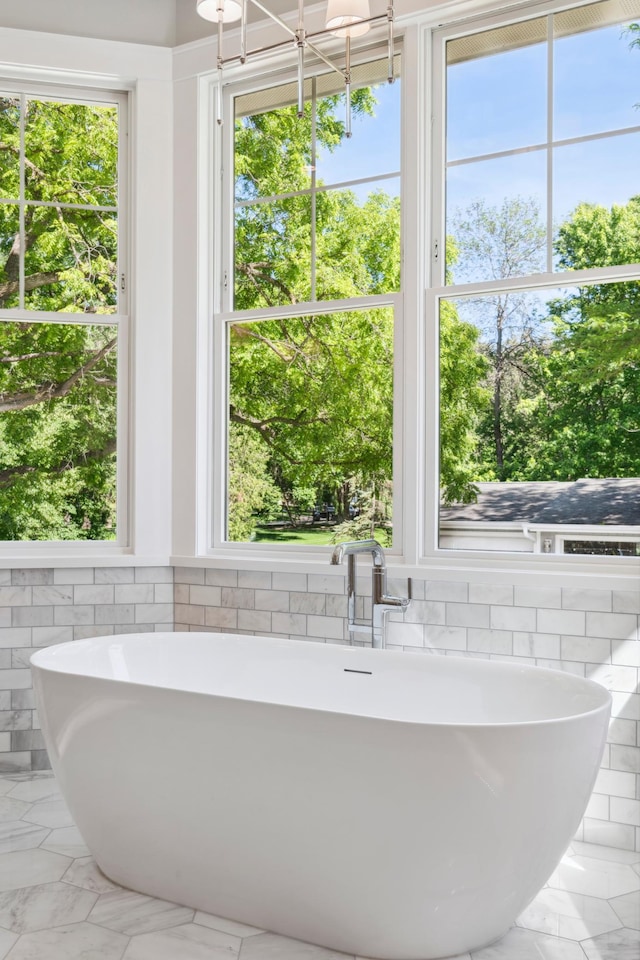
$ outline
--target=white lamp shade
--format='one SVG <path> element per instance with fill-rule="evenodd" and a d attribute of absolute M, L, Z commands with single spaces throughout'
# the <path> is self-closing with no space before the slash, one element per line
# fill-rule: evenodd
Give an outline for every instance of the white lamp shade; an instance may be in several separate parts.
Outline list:
<path fill-rule="evenodd" d="M 369 0 L 328 0 L 325 28 L 338 36 L 345 37 L 345 36 L 356 37 L 365 34 L 370 28 L 370 24 L 365 21 L 370 17 Z"/>
<path fill-rule="evenodd" d="M 218 6 L 223 5 L 223 14 L 222 19 L 223 23 L 228 23 L 236 21 L 240 19 L 242 15 L 242 5 L 236 0 L 197 0 L 197 13 L 206 20 L 218 22 L 219 17 Z"/>

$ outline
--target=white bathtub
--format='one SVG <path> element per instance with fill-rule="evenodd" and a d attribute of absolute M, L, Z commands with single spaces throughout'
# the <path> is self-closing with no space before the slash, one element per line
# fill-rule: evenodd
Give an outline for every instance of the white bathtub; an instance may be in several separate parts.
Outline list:
<path fill-rule="evenodd" d="M 54 770 L 80 831 L 104 873 L 126 887 L 351 954 L 394 960 L 424 960 L 463 953 L 500 937 L 550 876 L 583 816 L 601 759 L 611 697 L 600 685 L 567 674 L 507 663 L 407 654 L 264 638 L 192 633 L 156 633 L 85 640 L 42 649 L 31 658 L 43 729 Z"/>

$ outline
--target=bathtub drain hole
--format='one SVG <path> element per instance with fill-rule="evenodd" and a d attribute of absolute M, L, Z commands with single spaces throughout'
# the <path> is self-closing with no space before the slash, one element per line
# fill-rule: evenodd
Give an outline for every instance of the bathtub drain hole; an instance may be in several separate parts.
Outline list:
<path fill-rule="evenodd" d="M 361 670 L 348 668 L 344 668 L 344 672 L 354 673 L 361 674 L 372 675 L 372 671 L 365 670 Z"/>

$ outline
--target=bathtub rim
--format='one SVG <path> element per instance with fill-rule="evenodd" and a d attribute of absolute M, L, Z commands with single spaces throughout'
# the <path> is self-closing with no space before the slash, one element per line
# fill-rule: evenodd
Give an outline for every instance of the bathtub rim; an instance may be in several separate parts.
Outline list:
<path fill-rule="evenodd" d="M 49 657 L 55 661 L 55 650 L 98 642 L 105 646 L 116 640 L 147 640 L 152 637 L 183 638 L 195 635 L 200 638 L 253 639 L 287 647 L 299 647 L 301 641 L 257 635 L 224 633 L 214 634 L 203 632 L 160 631 L 153 633 L 136 633 L 108 635 L 57 644 L 35 650 L 30 657 L 30 669 L 66 677 L 100 681 L 128 688 L 165 690 L 169 692 L 243 703 L 259 703 L 266 706 L 309 711 L 373 721 L 426 727 L 468 730 L 472 728 L 507 730 L 530 726 L 553 725 L 581 720 L 606 712 L 610 714 L 612 703 L 611 693 L 598 681 L 566 672 L 536 665 L 451 655 L 433 654 L 441 662 L 461 661 L 472 670 L 511 673 L 527 673 L 531 670 L 563 678 L 563 682 L 585 684 L 603 700 L 588 710 L 564 716 L 517 720 L 485 721 L 420 720 L 358 712 L 304 704 L 297 704 L 271 698 L 239 696 L 211 691 L 194 690 L 184 686 L 145 682 L 82 672 L 71 671 L 41 662 Z M 313 642 L 320 647 L 346 651 L 341 655 L 366 653 L 397 658 L 406 656 L 406 652 L 339 645 L 331 645 L 319 640 Z"/>

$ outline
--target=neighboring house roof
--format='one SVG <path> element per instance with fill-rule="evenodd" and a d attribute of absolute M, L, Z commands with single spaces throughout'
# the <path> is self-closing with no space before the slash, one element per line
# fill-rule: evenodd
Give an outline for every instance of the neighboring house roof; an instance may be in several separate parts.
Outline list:
<path fill-rule="evenodd" d="M 561 524 L 597 524 L 640 525 L 640 478 L 584 479 L 572 482 L 491 482 L 477 483 L 478 497 L 476 503 L 445 505 L 441 506 L 440 515 L 441 521 L 490 521 Z"/>

